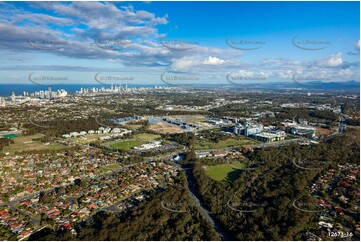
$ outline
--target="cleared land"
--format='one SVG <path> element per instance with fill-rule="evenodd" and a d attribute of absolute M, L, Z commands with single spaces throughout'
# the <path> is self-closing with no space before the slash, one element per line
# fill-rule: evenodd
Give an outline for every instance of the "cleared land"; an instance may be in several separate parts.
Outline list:
<path fill-rule="evenodd" d="M 144 133 L 139 133 L 141 134 L 137 134 L 133 136 L 133 139 L 137 139 L 147 141 L 147 142 L 160 138 L 161 136 L 156 134 Z"/>
<path fill-rule="evenodd" d="M 216 143 L 217 142 L 206 141 L 208 140 L 197 140 L 195 145 L 194 149 L 198 150 L 215 149 L 229 148 L 233 147 L 242 146 L 248 145 L 257 144 L 258 142 L 248 139 L 244 137 L 240 137 L 238 138 L 229 138 L 225 140 L 222 140 Z"/>
<path fill-rule="evenodd" d="M 149 125 L 149 130 L 160 133 L 175 133 L 183 131 L 183 129 L 174 125 L 164 122 L 159 122 L 161 123 Z"/>
<path fill-rule="evenodd" d="M 332 133 L 332 130 L 321 128 L 317 127 L 319 128 L 316 128 L 316 135 L 327 135 Z"/>
<path fill-rule="evenodd" d="M 205 171 L 206 175 L 217 181 L 220 181 L 225 180 L 229 173 L 235 170 L 237 170 L 233 167 L 240 168 L 244 168 L 245 166 L 244 164 L 236 162 L 232 163 L 231 162 L 231 165 L 228 164 L 224 164 L 212 166 L 206 166 Z"/>
<path fill-rule="evenodd" d="M 138 124 L 127 124 L 123 126 L 128 129 L 135 130 L 140 128 L 144 125 Z"/>
<path fill-rule="evenodd" d="M 4 147 L 4 153 L 8 153 L 11 155 L 15 154 L 17 152 L 21 152 L 35 150 L 49 150 L 47 151 L 55 150 L 59 150 L 65 148 L 65 146 L 59 144 L 45 143 L 41 143 L 40 141 L 34 140 L 43 137 L 42 135 L 38 134 L 37 135 L 25 136 L 17 137 L 13 139 L 12 139 L 15 143 L 8 146 Z"/>

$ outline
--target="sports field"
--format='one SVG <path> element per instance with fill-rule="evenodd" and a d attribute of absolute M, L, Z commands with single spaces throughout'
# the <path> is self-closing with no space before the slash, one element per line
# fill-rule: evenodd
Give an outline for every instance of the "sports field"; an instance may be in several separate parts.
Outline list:
<path fill-rule="evenodd" d="M 40 143 L 42 142 L 35 140 L 42 137 L 42 135 L 38 134 L 37 135 L 25 136 L 17 137 L 12 139 L 15 143 L 8 146 L 4 147 L 3 151 L 5 154 L 8 153 L 11 155 L 15 154 L 17 152 L 21 152 L 35 150 L 59 150 L 65 148 L 65 146 L 59 144 L 49 143 Z"/>
<path fill-rule="evenodd" d="M 109 136 L 109 134 L 87 134 L 89 135 L 85 135 L 80 137 L 71 138 L 73 139 L 70 139 L 76 143 L 84 144 L 88 144 L 92 142 L 97 141 L 100 137 Z"/>
<path fill-rule="evenodd" d="M 100 169 L 99 169 L 101 173 L 103 173 L 115 170 L 121 167 L 120 166 L 119 164 L 110 164 L 100 167 Z"/>
<path fill-rule="evenodd" d="M 147 133 L 142 133 L 140 134 L 134 135 L 132 139 L 121 141 L 117 141 L 109 143 L 109 146 L 114 149 L 124 150 L 126 151 L 132 148 L 149 142 L 157 139 L 161 137 L 160 135 L 151 134 Z"/>
<path fill-rule="evenodd" d="M 225 180 L 228 174 L 233 171 L 236 170 L 234 167 L 239 168 L 244 168 L 245 166 L 244 164 L 236 162 L 232 163 L 230 164 L 232 165 L 226 164 L 217 165 L 211 166 L 206 166 L 205 171 L 206 175 L 210 176 L 213 179 L 217 181 L 221 181 Z"/>

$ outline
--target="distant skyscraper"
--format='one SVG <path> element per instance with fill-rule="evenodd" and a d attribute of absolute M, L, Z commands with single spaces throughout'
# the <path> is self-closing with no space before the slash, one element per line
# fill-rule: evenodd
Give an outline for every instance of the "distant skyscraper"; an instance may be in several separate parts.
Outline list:
<path fill-rule="evenodd" d="M 51 99 L 52 97 L 52 90 L 50 86 L 48 89 L 48 99 Z"/>

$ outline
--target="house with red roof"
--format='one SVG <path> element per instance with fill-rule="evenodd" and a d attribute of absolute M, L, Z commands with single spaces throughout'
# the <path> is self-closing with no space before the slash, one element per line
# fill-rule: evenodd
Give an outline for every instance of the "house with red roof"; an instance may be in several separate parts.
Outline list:
<path fill-rule="evenodd" d="M 31 234 L 32 232 L 32 230 L 24 230 L 20 232 L 21 237 L 23 237 L 23 238 Z"/>
<path fill-rule="evenodd" d="M 72 229 L 72 225 L 68 223 L 64 223 L 66 224 L 61 225 L 61 228 L 65 230 L 69 230 Z"/>
<path fill-rule="evenodd" d="M 0 217 L 1 215 L 5 215 L 10 214 L 5 210 L 0 210 Z"/>
<path fill-rule="evenodd" d="M 97 208 L 96 204 L 93 203 L 88 206 L 90 209 L 96 209 Z"/>
<path fill-rule="evenodd" d="M 29 201 L 24 201 L 20 203 L 21 205 L 28 206 L 29 205 Z"/>

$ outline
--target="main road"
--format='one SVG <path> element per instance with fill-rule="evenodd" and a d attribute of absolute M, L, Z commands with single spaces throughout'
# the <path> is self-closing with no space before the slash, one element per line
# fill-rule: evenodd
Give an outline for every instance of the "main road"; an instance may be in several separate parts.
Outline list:
<path fill-rule="evenodd" d="M 230 241 L 235 240 L 235 239 L 231 237 L 229 233 L 225 228 L 218 220 L 215 216 L 210 213 L 205 207 L 205 205 L 201 202 L 202 200 L 197 188 L 196 183 L 196 181 L 194 177 L 191 169 L 182 169 L 185 171 L 187 180 L 189 194 L 192 200 L 206 220 L 213 228 L 217 233 L 222 240 L 225 241 Z"/>
<path fill-rule="evenodd" d="M 309 141 L 309 139 L 308 138 L 300 137 L 298 138 L 280 141 L 265 143 L 256 144 L 252 145 L 241 146 L 241 148 L 260 148 L 273 147 L 277 147 L 290 144 L 296 142 Z M 195 153 L 204 152 L 224 151 L 228 151 L 236 149 L 234 148 L 230 148 L 226 147 L 228 148 L 211 149 L 203 150 L 195 150 Z"/>

